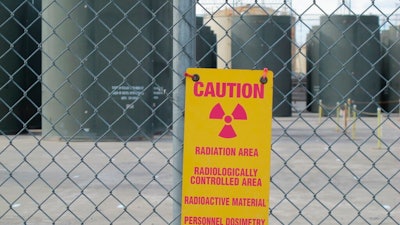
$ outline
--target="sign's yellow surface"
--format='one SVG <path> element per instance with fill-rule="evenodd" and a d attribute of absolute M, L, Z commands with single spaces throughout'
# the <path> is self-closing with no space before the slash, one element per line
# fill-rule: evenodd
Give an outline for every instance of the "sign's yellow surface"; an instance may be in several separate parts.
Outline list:
<path fill-rule="evenodd" d="M 181 224 L 214 225 L 268 225 L 271 137 L 273 76 L 272 71 L 262 70 L 234 70 L 212 69 L 193 69 L 187 69 L 186 86 L 183 169 L 182 186 L 182 207 Z"/>

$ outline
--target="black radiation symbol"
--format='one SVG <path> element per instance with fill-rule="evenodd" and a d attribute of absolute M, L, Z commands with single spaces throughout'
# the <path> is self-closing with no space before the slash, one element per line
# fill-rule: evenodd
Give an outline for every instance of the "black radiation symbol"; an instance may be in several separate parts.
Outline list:
<path fill-rule="evenodd" d="M 247 120 L 247 115 L 245 110 L 242 105 L 238 104 L 237 105 L 233 111 L 231 115 L 226 115 L 220 103 L 217 103 L 212 109 L 209 116 L 210 119 L 223 119 L 225 123 L 219 134 L 220 137 L 225 138 L 233 138 L 237 136 L 235 131 L 232 126 L 231 123 L 234 119 L 237 120 Z"/>

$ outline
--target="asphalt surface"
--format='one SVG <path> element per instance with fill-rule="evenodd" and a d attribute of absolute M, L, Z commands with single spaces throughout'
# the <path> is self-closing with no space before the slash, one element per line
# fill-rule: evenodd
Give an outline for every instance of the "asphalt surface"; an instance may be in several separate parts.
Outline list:
<path fill-rule="evenodd" d="M 173 149 L 172 136 L 157 137 L 152 141 L 135 141 L 126 143 L 114 142 L 67 142 L 42 140 L 39 131 L 24 135 L 0 137 L 0 224 L 63 224 L 169 224 L 174 219 L 173 212 L 175 202 L 171 197 L 178 186 L 179 175 L 174 165 L 179 158 Z M 270 198 L 269 206 L 270 210 L 269 224 L 394 224 L 400 221 L 400 140 L 399 117 L 385 118 L 381 126 L 377 126 L 377 120 L 373 117 L 364 117 L 354 122 L 349 119 L 347 129 L 343 128 L 344 121 L 337 121 L 333 118 L 319 118 L 314 114 L 303 114 L 299 117 L 275 118 L 273 123 Z M 378 127 L 382 128 L 381 136 Z"/>

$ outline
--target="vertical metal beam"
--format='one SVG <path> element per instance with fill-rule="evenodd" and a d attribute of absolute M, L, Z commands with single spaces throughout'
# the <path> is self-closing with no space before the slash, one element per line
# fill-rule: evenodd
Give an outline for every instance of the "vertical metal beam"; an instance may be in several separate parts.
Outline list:
<path fill-rule="evenodd" d="M 195 66 L 195 46 L 196 24 L 196 17 L 195 12 L 196 0 L 173 0 L 173 64 L 173 128 L 173 138 L 174 158 L 173 162 L 174 166 L 178 171 L 174 175 L 174 183 L 176 186 L 171 194 L 174 200 L 173 211 L 174 220 L 173 220 L 172 224 L 180 224 L 181 201 L 182 189 L 181 190 L 182 172 L 183 146 L 183 132 L 184 122 L 183 118 L 185 99 L 184 74 L 187 68 Z"/>

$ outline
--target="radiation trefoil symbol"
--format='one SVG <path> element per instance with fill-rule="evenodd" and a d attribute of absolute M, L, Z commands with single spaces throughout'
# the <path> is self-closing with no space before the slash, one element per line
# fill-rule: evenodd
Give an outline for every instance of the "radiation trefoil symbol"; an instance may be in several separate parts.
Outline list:
<path fill-rule="evenodd" d="M 220 103 L 217 103 L 212 109 L 209 116 L 210 119 L 223 119 L 225 123 L 219 134 L 220 137 L 225 138 L 235 138 L 237 135 L 231 124 L 231 123 L 234 119 L 237 120 L 247 120 L 247 115 L 245 110 L 242 105 L 238 104 L 237 105 L 233 111 L 231 115 L 226 115 Z"/>

